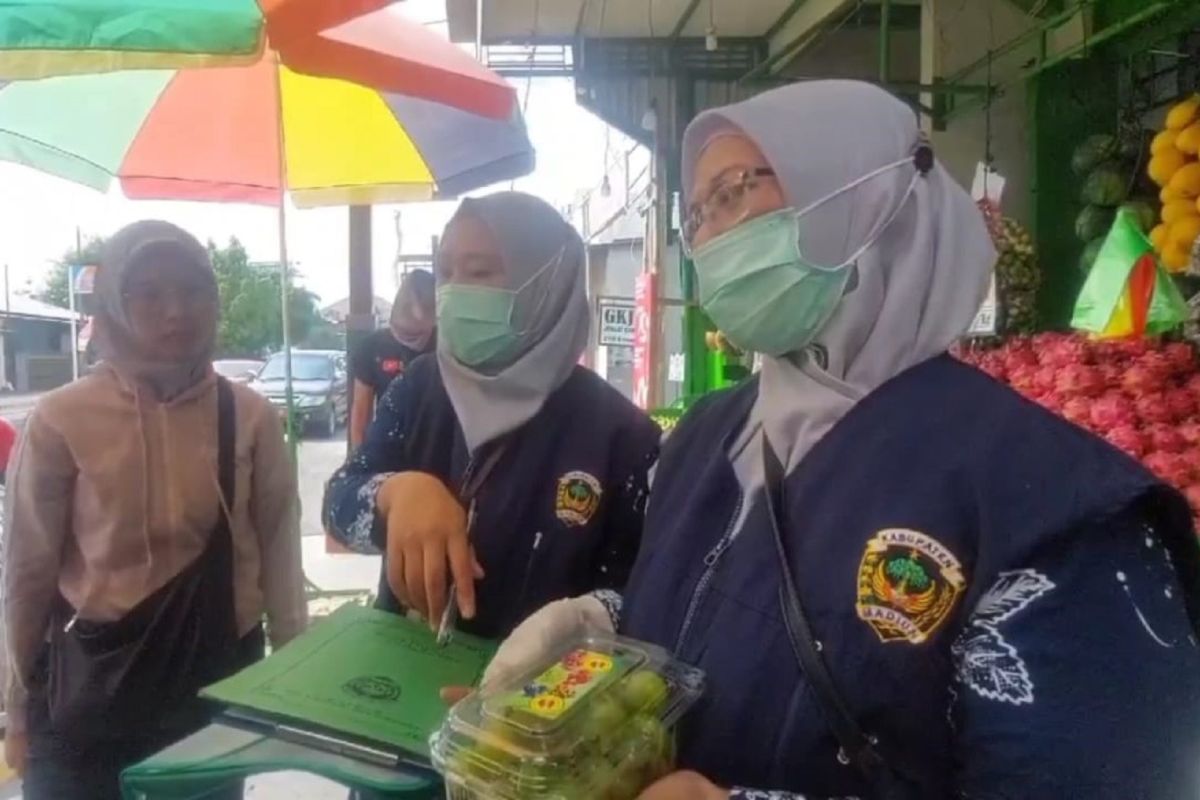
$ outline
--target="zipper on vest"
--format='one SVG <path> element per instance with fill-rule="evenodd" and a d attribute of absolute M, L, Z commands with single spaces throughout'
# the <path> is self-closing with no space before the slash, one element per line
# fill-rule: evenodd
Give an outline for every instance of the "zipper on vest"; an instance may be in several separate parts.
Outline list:
<path fill-rule="evenodd" d="M 524 603 L 528 589 L 532 571 L 535 561 L 537 553 L 543 538 L 543 533 L 539 531 L 535 533 L 534 541 L 528 556 L 517 604 L 518 609 Z"/>
<path fill-rule="evenodd" d="M 703 562 L 706 568 L 696 585 L 689 603 L 679 634 L 674 651 L 677 655 L 682 651 L 699 605 L 707 588 L 713 577 L 720 558 L 732 543 L 735 531 L 734 527 L 740 515 L 744 499 L 739 497 L 725 530 L 717 543 L 705 556 Z"/>
<path fill-rule="evenodd" d="M 464 489 L 468 486 L 476 468 L 476 460 L 474 456 L 469 456 L 468 461 L 459 484 L 462 489 Z"/>

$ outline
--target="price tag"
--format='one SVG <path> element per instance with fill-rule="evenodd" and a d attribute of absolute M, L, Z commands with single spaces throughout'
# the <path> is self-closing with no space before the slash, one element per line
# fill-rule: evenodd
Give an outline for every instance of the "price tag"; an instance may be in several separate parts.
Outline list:
<path fill-rule="evenodd" d="M 670 354 L 669 360 L 668 381 L 675 383 L 684 383 L 686 372 L 686 358 L 684 354 L 680 353 Z"/>
<path fill-rule="evenodd" d="M 995 276 L 993 275 L 990 282 L 989 292 L 967 332 L 969 336 L 992 336 L 996 334 L 997 328 L 997 301 Z"/>
<path fill-rule="evenodd" d="M 984 163 L 980 161 L 977 165 L 971 191 L 972 198 L 977 202 L 986 199 L 999 208 L 1007 180 L 998 172 Z"/>

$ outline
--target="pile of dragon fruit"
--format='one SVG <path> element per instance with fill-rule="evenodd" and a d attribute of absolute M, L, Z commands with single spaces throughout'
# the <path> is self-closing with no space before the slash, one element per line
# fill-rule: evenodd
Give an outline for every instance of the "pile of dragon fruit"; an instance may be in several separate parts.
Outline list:
<path fill-rule="evenodd" d="M 1158 476 L 1186 494 L 1195 515 L 1200 519 L 1200 363 L 1191 344 L 1179 342 L 1166 343 L 1149 339 L 1094 341 L 1072 334 L 1046 333 L 1028 337 L 1011 338 L 996 347 L 970 346 L 957 351 L 956 355 L 1050 410 L 1100 436 L 1137 459 Z"/>

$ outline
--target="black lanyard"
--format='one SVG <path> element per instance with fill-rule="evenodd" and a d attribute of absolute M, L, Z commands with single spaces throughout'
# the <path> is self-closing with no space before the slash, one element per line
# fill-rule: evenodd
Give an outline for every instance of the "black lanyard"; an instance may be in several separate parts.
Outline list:
<path fill-rule="evenodd" d="M 769 519 L 782 575 L 780 598 L 785 624 L 791 645 L 802 672 L 814 689 L 826 720 L 839 744 L 838 761 L 853 766 L 866 778 L 880 800 L 899 800 L 913 796 L 909 788 L 878 751 L 879 739 L 862 730 L 837 688 L 821 654 L 822 645 L 815 637 L 802 605 L 784 543 L 783 524 L 784 469 L 766 436 L 761 434 L 763 454 L 765 485 L 764 493 Z"/>
<path fill-rule="evenodd" d="M 483 485 L 503 456 L 507 449 L 508 439 L 506 437 L 492 443 L 486 455 L 482 460 L 470 459 L 460 483 L 458 494 L 460 501 L 464 507 L 470 508 Z"/>

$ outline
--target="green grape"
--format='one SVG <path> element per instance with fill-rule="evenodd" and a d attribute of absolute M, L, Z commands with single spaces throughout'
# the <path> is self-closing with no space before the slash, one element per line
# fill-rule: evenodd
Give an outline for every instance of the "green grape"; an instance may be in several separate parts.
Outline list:
<path fill-rule="evenodd" d="M 584 731 L 590 738 L 595 738 L 604 741 L 621 728 L 628 716 L 626 709 L 609 692 L 592 698 L 587 708 Z"/>
<path fill-rule="evenodd" d="M 670 736 L 665 726 L 657 718 L 652 716 L 642 715 L 637 718 L 632 729 L 634 737 L 638 739 L 642 751 L 657 754 L 662 753 L 670 748 Z"/>
<path fill-rule="evenodd" d="M 641 670 L 629 676 L 617 686 L 615 691 L 621 703 L 629 710 L 657 714 L 668 697 L 668 687 L 666 681 L 658 674 L 650 670 Z"/>

